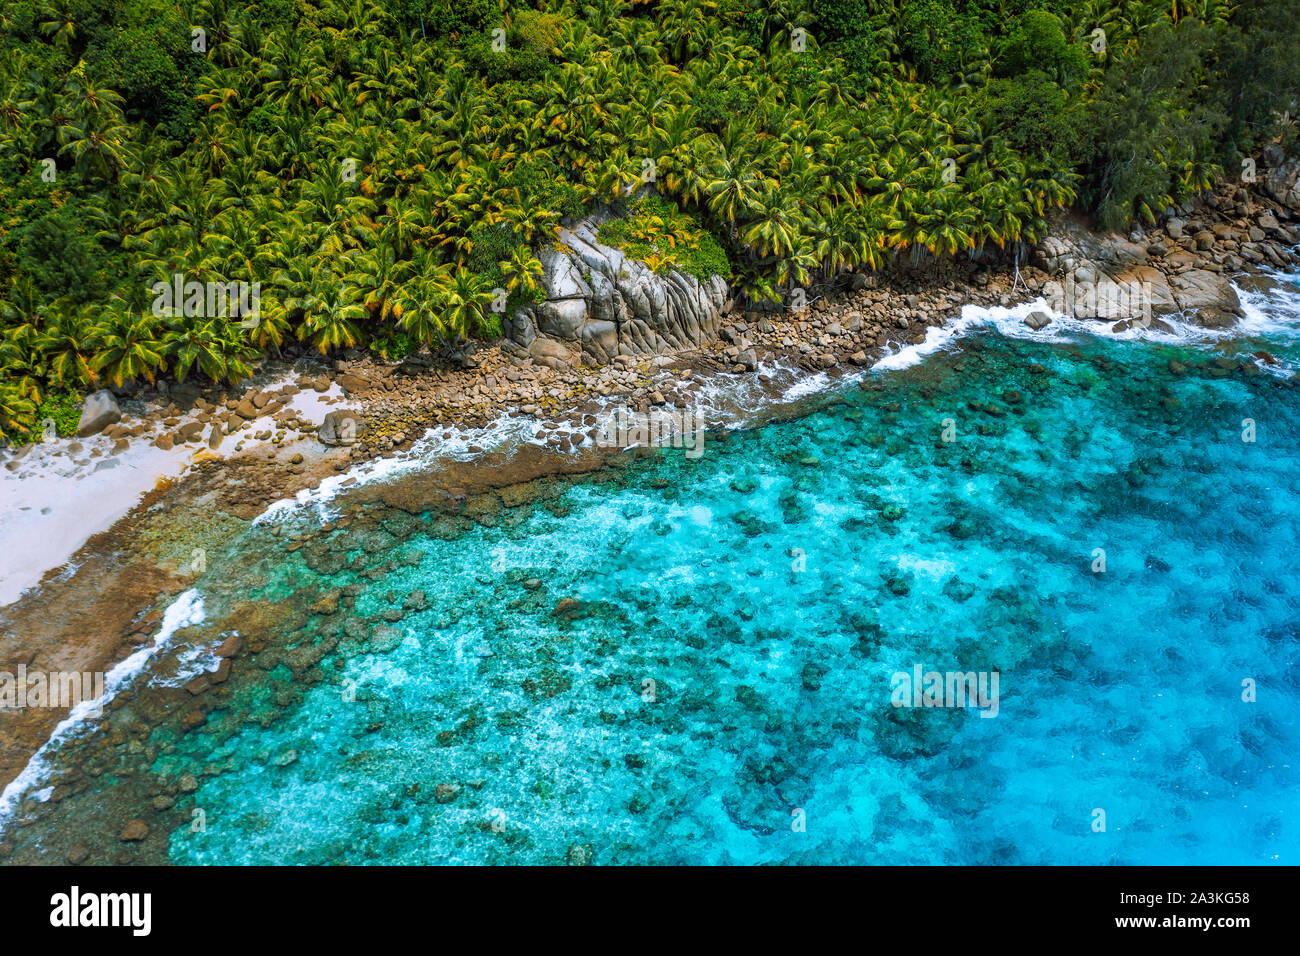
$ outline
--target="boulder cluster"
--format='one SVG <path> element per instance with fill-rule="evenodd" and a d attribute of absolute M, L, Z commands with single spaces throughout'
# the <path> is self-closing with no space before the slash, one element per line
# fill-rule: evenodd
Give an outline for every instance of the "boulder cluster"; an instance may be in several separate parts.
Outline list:
<path fill-rule="evenodd" d="M 561 229 L 556 247 L 543 256 L 545 300 L 535 306 L 522 308 L 506 320 L 504 348 L 511 354 L 530 357 L 539 364 L 555 368 L 577 365 L 581 361 L 607 366 L 616 356 L 637 356 L 679 352 L 699 347 L 717 338 L 722 315 L 732 308 L 725 280 L 716 274 L 704 282 L 675 268 L 658 275 L 644 263 L 628 258 L 622 250 L 601 244 L 595 236 L 604 214 L 586 218 L 571 229 Z"/>

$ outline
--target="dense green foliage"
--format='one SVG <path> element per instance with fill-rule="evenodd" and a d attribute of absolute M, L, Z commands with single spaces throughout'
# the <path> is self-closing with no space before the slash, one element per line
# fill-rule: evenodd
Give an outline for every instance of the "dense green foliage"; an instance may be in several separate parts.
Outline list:
<path fill-rule="evenodd" d="M 1052 209 L 1080 201 L 1110 226 L 1155 217 L 1271 141 L 1290 145 L 1300 66 L 1300 0 L 1094 0 L 1045 6 L 1033 0 L 689 0 L 499 3 L 494 0 L 195 0 L 10 0 L 0 18 L 0 437 L 29 435 L 46 394 L 169 376 L 238 379 L 263 355 L 299 339 L 324 352 L 362 345 L 394 358 L 419 347 L 499 334 L 504 313 L 540 296 L 540 257 L 561 223 L 650 181 L 657 192 L 604 234 L 662 268 L 724 273 L 743 298 L 779 300 L 790 287 L 906 258 L 966 255 L 1039 236 Z M 180 274 L 184 282 L 260 284 L 260 314 L 155 307 L 155 285 Z"/>
<path fill-rule="evenodd" d="M 706 282 L 713 274 L 730 275 L 730 265 L 721 244 L 692 216 L 683 212 L 673 203 L 661 197 L 648 195 L 629 205 L 617 204 L 618 217 L 606 221 L 598 230 L 597 237 L 601 243 L 622 249 L 629 257 L 645 261 L 654 271 L 679 270 Z"/>
<path fill-rule="evenodd" d="M 1016 22 L 995 64 L 997 70 L 1001 76 L 1019 76 L 1035 70 L 1045 73 L 1056 83 L 1067 88 L 1074 87 L 1088 72 L 1088 61 L 1084 46 L 1067 41 L 1061 19 L 1048 11 L 1032 10 L 1027 12 Z"/>
<path fill-rule="evenodd" d="M 70 392 L 48 392 L 36 410 L 36 421 L 42 423 L 53 423 L 55 432 L 62 437 L 69 437 L 76 434 L 82 411 L 82 400 L 78 394 Z"/>

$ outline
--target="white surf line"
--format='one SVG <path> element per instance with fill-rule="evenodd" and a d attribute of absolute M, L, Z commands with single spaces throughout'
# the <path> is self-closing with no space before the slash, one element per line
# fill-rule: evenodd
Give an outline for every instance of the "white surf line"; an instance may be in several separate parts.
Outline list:
<path fill-rule="evenodd" d="M 971 333 L 992 328 L 1004 337 L 1050 344 L 1070 343 L 1086 337 L 1117 341 L 1146 341 L 1185 346 L 1203 346 L 1250 338 L 1280 337 L 1291 340 L 1300 339 L 1300 292 L 1250 292 L 1233 285 L 1246 316 L 1226 328 L 1207 328 L 1189 321 L 1177 312 L 1157 317 L 1160 324 L 1143 327 L 1137 324 L 1117 333 L 1104 321 L 1081 319 L 1051 309 L 1042 297 L 1010 307 L 963 305 L 958 319 L 939 327 L 929 327 L 924 342 L 905 346 L 885 355 L 872 366 L 873 371 L 893 371 L 915 366 L 933 353 L 956 350 L 960 340 Z M 1024 324 L 1024 319 L 1035 310 L 1051 316 L 1051 324 L 1035 332 Z M 1283 316 L 1275 318 L 1268 313 L 1281 311 Z"/>
<path fill-rule="evenodd" d="M 32 757 L 22 771 L 5 788 L 0 797 L 0 825 L 6 823 L 14 814 L 23 796 L 43 783 L 50 769 L 48 760 L 53 748 L 74 737 L 87 720 L 102 714 L 118 693 L 132 682 L 180 629 L 201 623 L 205 618 L 203 599 L 195 589 L 190 589 L 178 596 L 166 610 L 158 633 L 151 644 L 137 650 L 110 670 L 105 677 L 105 692 L 97 699 L 79 702 L 56 727 L 49 738 Z M 49 798 L 48 791 L 37 791 L 36 796 L 43 801 Z"/>
<path fill-rule="evenodd" d="M 374 458 L 358 462 L 340 474 L 327 477 L 315 487 L 300 490 L 294 497 L 272 502 L 252 524 L 279 522 L 310 509 L 322 523 L 339 517 L 329 505 L 340 494 L 375 482 L 384 481 L 446 461 L 471 462 L 512 443 L 548 447 L 549 434 L 539 439 L 535 434 L 548 418 L 561 423 L 571 437 L 572 449 L 554 449 L 557 454 L 571 454 L 594 445 L 589 427 L 570 420 L 577 406 L 569 411 L 528 415 L 504 408 L 489 424 L 471 429 L 448 424 L 432 426 L 407 449 L 390 458 Z M 754 373 L 740 376 L 711 375 L 691 399 L 712 427 L 744 428 L 750 415 L 852 382 L 864 375 L 865 370 L 833 378 L 823 372 L 809 373 L 796 366 L 775 362 L 761 363 Z M 597 414 L 628 404 L 628 395 L 591 396 L 586 400 L 598 408 Z M 660 372 L 665 388 L 675 376 L 670 368 Z"/>
<path fill-rule="evenodd" d="M 1249 335 L 1264 337 L 1275 333 L 1300 338 L 1300 288 L 1281 294 L 1285 304 L 1292 295 L 1297 305 L 1295 322 L 1270 319 L 1259 303 L 1279 301 L 1275 293 L 1250 293 L 1235 287 L 1247 316 L 1230 328 L 1208 329 L 1183 320 L 1177 313 L 1159 317 L 1164 326 L 1134 327 L 1114 333 L 1106 322 L 1082 319 L 1052 310 L 1041 296 L 1012 306 L 963 305 L 956 320 L 927 328 L 925 340 L 885 354 L 868 370 L 874 372 L 898 370 L 914 366 L 936 352 L 955 350 L 964 336 L 991 328 L 1006 337 L 1048 344 L 1070 343 L 1086 337 L 1120 341 L 1147 341 L 1186 345 L 1206 345 Z M 449 424 L 431 428 L 407 450 L 390 459 L 378 458 L 359 463 L 341 474 L 324 479 L 318 486 L 272 504 L 254 522 L 277 521 L 303 508 L 311 507 L 322 521 L 337 517 L 329 508 L 329 502 L 344 489 L 343 483 L 354 478 L 348 489 L 387 479 L 437 463 L 441 459 L 471 461 L 512 441 L 546 447 L 547 441 L 534 436 L 543 417 L 504 411 L 487 426 L 465 430 Z M 852 384 L 868 376 L 867 368 L 833 376 L 824 371 L 810 372 L 778 360 L 761 363 L 754 373 L 740 376 L 711 375 L 692 398 L 709 427 L 745 428 L 751 415 Z M 1033 331 L 1023 321 L 1033 311 L 1047 312 L 1052 322 L 1042 330 Z M 615 395 L 593 399 L 602 410 L 626 404 L 628 397 Z M 592 445 L 584 427 L 571 428 L 574 450 Z M 1296 276 L 1281 271 L 1276 277 L 1285 284 Z M 1262 366 L 1273 374 L 1292 374 L 1287 370 Z"/>

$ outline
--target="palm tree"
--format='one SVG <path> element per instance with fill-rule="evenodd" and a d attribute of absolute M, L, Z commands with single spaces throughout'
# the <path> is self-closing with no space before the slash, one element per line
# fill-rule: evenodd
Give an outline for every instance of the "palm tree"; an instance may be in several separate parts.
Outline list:
<path fill-rule="evenodd" d="M 541 282 L 544 272 L 543 264 L 533 256 L 532 251 L 527 245 L 519 245 L 512 250 L 509 258 L 500 262 L 499 265 L 506 280 L 507 289 L 511 292 L 518 292 L 531 299 L 543 287 Z"/>
<path fill-rule="evenodd" d="M 709 37 L 715 30 L 714 26 L 717 4 L 708 0 L 661 0 L 656 9 L 661 35 L 667 43 L 675 62 L 681 63 L 704 50 Z"/>
<path fill-rule="evenodd" d="M 78 171 L 85 175 L 94 175 L 111 182 L 115 181 L 120 171 L 129 165 L 134 157 L 129 140 L 129 129 L 118 114 L 105 113 L 101 115 L 90 114 L 84 117 L 67 117 L 57 132 L 62 145 L 59 152 L 71 154 Z"/>
<path fill-rule="evenodd" d="M 41 332 L 35 344 L 42 355 L 49 378 L 58 385 L 65 388 L 78 389 L 95 381 L 97 377 L 96 371 L 91 363 L 93 345 L 82 330 L 90 327 L 90 323 L 82 321 L 84 316 L 60 309 Z"/>
<path fill-rule="evenodd" d="M 278 356 L 281 347 L 292 331 L 288 310 L 284 306 L 280 290 L 276 289 L 262 295 L 259 305 L 260 309 L 256 324 L 249 330 L 249 341 L 262 351 L 274 346 Z"/>
<path fill-rule="evenodd" d="M 33 347 L 30 335 L 17 334 L 11 329 L 0 333 L 0 367 L 5 370 L 2 380 L 7 387 L 38 404 L 42 396 L 38 382 L 39 371 L 32 363 L 33 356 L 38 354 Z"/>
<path fill-rule="evenodd" d="M 150 315 L 133 311 L 121 297 L 115 296 L 110 302 L 108 314 L 95 329 L 97 350 L 91 364 L 96 371 L 105 371 L 116 386 L 143 376 L 152 384 L 157 370 L 165 364 L 162 341 L 157 336 L 157 320 Z"/>
<path fill-rule="evenodd" d="M 178 382 L 183 382 L 192 368 L 196 367 L 215 382 L 228 381 L 235 382 L 244 378 L 252 371 L 246 360 L 252 352 L 248 346 L 238 340 L 235 326 L 225 318 L 177 316 L 173 318 L 162 339 L 164 352 L 172 359 L 172 370 Z"/>
<path fill-rule="evenodd" d="M 367 310 L 360 300 L 360 291 L 355 287 L 336 282 L 330 282 L 313 290 L 303 300 L 305 318 L 297 333 L 300 339 L 310 339 L 323 355 L 332 350 L 354 347 L 361 343 L 362 337 L 357 322 L 367 317 Z"/>
<path fill-rule="evenodd" d="M 745 228 L 742 234 L 743 240 L 761 255 L 788 256 L 799 244 L 799 236 L 803 217 L 795 197 L 785 194 L 779 187 L 771 186 L 759 201 L 756 217 Z"/>
<path fill-rule="evenodd" d="M 41 33 L 50 38 L 55 45 L 65 49 L 69 48 L 77 38 L 78 30 L 73 0 L 51 0 L 42 4 L 38 12 L 40 18 L 39 27 Z"/>
<path fill-rule="evenodd" d="M 713 169 L 713 175 L 717 177 L 706 188 L 709 208 L 712 213 L 728 225 L 729 233 L 734 242 L 737 220 L 745 219 L 758 208 L 764 182 L 750 164 L 736 162 L 724 155 Z"/>
<path fill-rule="evenodd" d="M 393 318 L 402 282 L 409 276 L 410 260 L 398 260 L 393 248 L 382 242 L 376 246 L 354 250 L 341 260 L 347 270 L 341 277 L 342 283 L 349 289 L 348 298 L 360 302 L 368 318 L 382 322 Z"/>
<path fill-rule="evenodd" d="M 443 321 L 446 331 L 451 337 L 449 344 L 456 345 L 466 338 L 471 330 L 477 330 L 484 322 L 487 309 L 495 296 L 481 277 L 459 265 L 452 274 L 445 298 L 446 306 L 443 312 Z"/>
<path fill-rule="evenodd" d="M 419 271 L 420 278 L 412 283 L 409 295 L 401 305 L 400 323 L 405 331 L 424 346 L 444 341 L 447 330 L 443 317 L 443 312 L 450 285 L 452 273 L 451 267 L 441 263 L 427 264 Z"/>
<path fill-rule="evenodd" d="M 0 380 L 0 445 L 29 434 L 37 412 L 37 404 L 19 388 L 11 382 Z"/>

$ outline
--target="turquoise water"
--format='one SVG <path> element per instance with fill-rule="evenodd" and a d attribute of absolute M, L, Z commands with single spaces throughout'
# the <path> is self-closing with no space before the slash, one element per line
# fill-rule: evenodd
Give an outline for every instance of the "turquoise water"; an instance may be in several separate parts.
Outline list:
<path fill-rule="evenodd" d="M 345 587 L 338 611 L 302 614 L 281 648 L 245 660 L 230 703 L 190 734 L 159 729 L 158 775 L 198 774 L 200 786 L 181 806 L 203 809 L 204 827 L 175 830 L 169 852 L 175 863 L 325 862 L 868 863 L 1268 864 L 1300 862 L 1299 583 L 1293 561 L 1300 530 L 1300 392 L 1238 349 L 1101 341 L 1044 345 L 985 332 L 914 367 L 838 387 L 808 400 L 803 417 L 725 436 L 711 433 L 698 461 L 673 451 L 629 462 L 618 481 L 572 485 L 556 498 L 461 525 L 378 509 L 292 553 L 259 561 L 270 577 L 256 596 L 276 602 Z M 923 670 L 999 672 L 997 716 L 971 708 L 893 707 L 891 674 Z M 1264 341 L 1286 362 L 1300 354 L 1284 337 Z M 385 651 L 360 650 L 381 625 Z M 1243 419 L 1254 420 L 1254 441 L 1243 441 Z"/>

